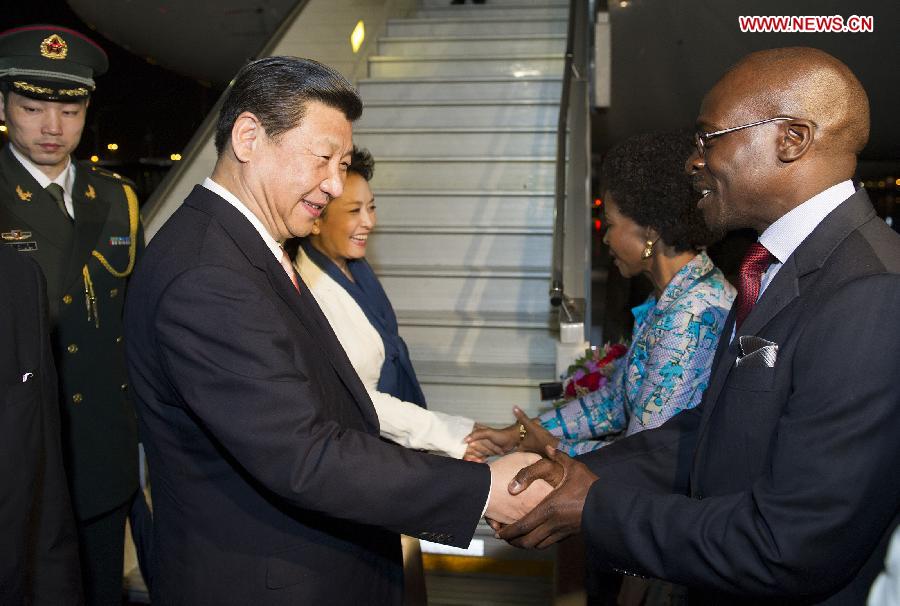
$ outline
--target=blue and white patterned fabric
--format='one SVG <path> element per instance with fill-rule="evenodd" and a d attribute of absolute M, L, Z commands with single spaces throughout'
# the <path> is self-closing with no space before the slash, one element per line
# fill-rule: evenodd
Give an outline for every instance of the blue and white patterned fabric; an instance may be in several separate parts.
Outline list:
<path fill-rule="evenodd" d="M 717 343 L 736 292 L 705 253 L 701 252 L 680 270 L 665 288 L 658 302 L 651 295 L 646 302 L 632 309 L 635 321 L 629 350 L 606 385 L 584 397 L 572 401 L 539 417 L 541 424 L 560 440 L 557 448 L 572 456 L 595 450 L 622 436 L 657 427 L 682 410 L 693 408 L 699 403 L 706 388 Z"/>

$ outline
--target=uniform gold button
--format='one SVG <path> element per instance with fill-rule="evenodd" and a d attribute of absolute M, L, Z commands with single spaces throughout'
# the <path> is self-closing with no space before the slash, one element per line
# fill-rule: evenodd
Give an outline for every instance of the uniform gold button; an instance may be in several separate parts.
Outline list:
<path fill-rule="evenodd" d="M 128 390 L 128 384 L 126 383 L 122 383 L 124 384 L 121 384 L 120 388 L 123 392 Z"/>
<path fill-rule="evenodd" d="M 115 340 L 115 341 L 117 344 L 122 342 L 122 338 L 121 336 L 117 336 Z"/>
<path fill-rule="evenodd" d="M 72 399 L 73 403 L 78 404 L 82 403 L 83 399 L 84 399 L 82 394 L 81 393 L 77 393 L 72 396 Z"/>
<path fill-rule="evenodd" d="M 118 291 L 119 292 L 117 288 L 114 288 L 110 290 L 109 294 L 110 298 L 114 298 L 118 295 Z"/>
<path fill-rule="evenodd" d="M 67 294 L 63 296 L 62 300 L 64 304 L 71 304 L 73 300 L 72 296 Z"/>
<path fill-rule="evenodd" d="M 67 346 L 67 352 L 75 354 L 78 350 L 78 346 L 75 344 L 71 344 Z"/>

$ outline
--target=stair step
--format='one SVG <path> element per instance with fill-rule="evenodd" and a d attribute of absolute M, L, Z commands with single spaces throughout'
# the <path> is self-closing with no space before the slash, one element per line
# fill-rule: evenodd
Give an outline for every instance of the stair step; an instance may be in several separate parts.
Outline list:
<path fill-rule="evenodd" d="M 362 128 L 354 129 L 354 141 L 359 145 L 369 148 L 377 157 L 408 155 L 416 153 L 422 157 L 435 157 L 453 155 L 463 150 L 472 155 L 487 156 L 530 156 L 553 155 L 556 149 L 556 128 L 540 127 L 471 128 L 440 128 L 396 129 Z"/>
<path fill-rule="evenodd" d="M 478 312 L 406 310 L 398 314 L 398 323 L 407 326 L 475 327 L 480 328 L 509 328 L 529 330 L 553 331 L 555 326 L 553 313 Z"/>
<path fill-rule="evenodd" d="M 557 123 L 559 111 L 559 100 L 530 100 L 524 101 L 491 100 L 489 101 L 402 101 L 388 102 L 380 101 L 367 103 L 362 116 L 357 123 L 357 128 L 414 128 L 418 127 L 433 128 L 451 127 L 460 128 L 493 127 L 542 127 L 551 126 Z"/>
<path fill-rule="evenodd" d="M 503 426 L 513 423 L 512 406 L 517 405 L 524 408 L 529 415 L 536 415 L 545 410 L 550 404 L 539 400 L 538 383 L 554 380 L 555 366 L 547 364 L 511 364 L 507 362 L 474 364 L 468 363 L 439 362 L 428 360 L 413 360 L 416 373 L 423 388 L 430 409 L 466 416 L 484 424 Z"/>
<path fill-rule="evenodd" d="M 520 6 L 526 5 L 533 6 L 545 6 L 568 7 L 569 0 L 487 0 L 487 5 L 500 6 L 507 6 L 511 5 Z M 450 0 L 419 0 L 419 6 L 423 8 L 440 7 L 450 6 Z M 467 4 L 471 4 L 471 0 L 467 0 Z"/>
<path fill-rule="evenodd" d="M 373 263 L 376 272 L 379 276 L 452 278 L 457 277 L 473 277 L 489 279 L 534 279 L 538 280 L 549 279 L 550 275 L 549 269 L 544 267 L 494 266 L 440 266 L 406 265 L 380 265 Z"/>
<path fill-rule="evenodd" d="M 432 311 L 550 313 L 548 294 L 550 279 L 550 268 L 496 267 L 439 267 L 424 265 L 391 266 L 379 265 L 374 268 L 398 314 L 409 310 Z"/>
<path fill-rule="evenodd" d="M 370 78 L 398 78 L 444 76 L 495 76 L 499 75 L 519 77 L 524 76 L 561 76 L 564 66 L 564 56 L 561 52 L 540 54 L 497 56 L 459 56 L 423 57 L 375 56 L 368 59 Z"/>
<path fill-rule="evenodd" d="M 543 268 L 537 269 L 521 267 L 480 269 L 438 268 L 426 266 L 380 266 L 375 270 L 397 313 L 409 310 L 442 311 L 511 312 L 550 313 L 550 302 L 547 294 L 550 287 L 550 270 Z"/>
<path fill-rule="evenodd" d="M 538 191 L 552 189 L 555 183 L 556 169 L 556 160 L 552 157 L 524 158 L 401 158 L 388 157 L 378 160 L 378 168 L 371 182 L 374 192 L 380 188 L 395 189 L 409 188 L 414 189 L 432 188 L 452 190 L 469 189 L 527 190 Z"/>
<path fill-rule="evenodd" d="M 530 385 L 512 386 L 499 383 L 495 385 L 485 384 L 468 384 L 463 382 L 447 383 L 433 383 L 423 379 L 418 369 L 423 364 L 416 360 L 412 360 L 425 394 L 429 409 L 468 417 L 482 424 L 497 427 L 504 427 L 516 421 L 512 412 L 512 406 L 519 406 L 530 416 L 537 416 L 552 407 L 552 403 L 540 401 L 539 383 L 553 380 L 553 368 L 546 364 L 547 374 Z M 482 363 L 477 366 L 491 367 L 491 363 Z"/>
<path fill-rule="evenodd" d="M 416 231 L 382 230 L 373 234 L 369 241 L 367 256 L 374 264 L 409 265 L 419 263 L 426 263 L 437 266 L 481 265 L 494 264 L 512 266 L 519 264 L 537 266 L 550 264 L 552 253 L 552 230 L 531 231 L 523 233 L 520 228 L 514 231 L 485 233 L 469 229 Z"/>
<path fill-rule="evenodd" d="M 401 312 L 398 316 L 400 330 L 414 358 L 460 364 L 513 363 L 526 364 L 541 363 L 546 366 L 553 362 L 555 354 L 555 326 L 552 313 L 468 312 L 442 312 L 417 310 Z"/>
<path fill-rule="evenodd" d="M 497 100 L 536 100 L 559 101 L 561 94 L 561 77 L 528 77 L 484 76 L 482 77 L 440 77 L 418 78 L 366 79 L 358 80 L 359 91 L 366 104 L 381 101 L 436 101 L 459 100 L 482 101 L 486 99 Z"/>
<path fill-rule="evenodd" d="M 445 190 L 404 190 L 379 188 L 375 191 L 379 224 L 376 228 L 376 235 L 384 226 L 419 225 L 452 226 L 463 225 L 475 228 L 493 226 L 525 227 L 552 226 L 555 203 L 552 192 L 492 191 L 469 191 L 449 192 Z"/>
<path fill-rule="evenodd" d="M 380 223 L 377 229 L 377 233 L 413 235 L 417 234 L 442 236 L 459 235 L 493 235 L 516 236 L 547 236 L 552 235 L 553 230 L 552 226 L 503 226 L 497 225 L 483 226 L 461 225 L 395 225 Z"/>
<path fill-rule="evenodd" d="M 421 8 L 417 11 L 416 16 L 422 18 L 468 17 L 474 19 L 493 17 L 505 17 L 509 19 L 515 19 L 521 17 L 552 19 L 566 19 L 569 13 L 568 8 L 561 5 L 554 5 L 508 4 L 501 6 L 491 4 L 479 5 L 466 4 L 462 5 L 448 5 L 444 6 Z"/>
<path fill-rule="evenodd" d="M 381 55 L 418 57 L 452 55 L 458 56 L 471 55 L 478 55 L 482 56 L 494 54 L 500 55 L 554 53 L 564 53 L 566 46 L 566 35 L 546 35 L 540 36 L 520 34 L 507 36 L 425 36 L 403 37 L 383 37 L 378 40 L 378 50 Z"/>
<path fill-rule="evenodd" d="M 399 331 L 408 346 L 412 358 L 456 362 L 483 363 L 492 362 L 553 364 L 556 357 L 555 336 L 547 326 L 537 329 L 524 329 L 515 327 L 419 325 L 400 324 Z"/>
<path fill-rule="evenodd" d="M 476 20 L 455 17 L 443 18 L 392 19 L 387 21 L 386 34 L 390 36 L 423 36 L 434 35 L 441 36 L 464 35 L 563 34 L 567 34 L 567 16 L 551 19 L 520 16 L 517 11 L 516 16 L 509 15 L 498 17 L 483 15 Z"/>
<path fill-rule="evenodd" d="M 496 363 L 482 364 L 443 362 L 428 360 L 416 360 L 415 369 L 420 382 L 432 384 L 499 386 L 537 388 L 538 383 L 553 380 L 555 369 L 554 365 L 542 364 L 526 364 Z"/>

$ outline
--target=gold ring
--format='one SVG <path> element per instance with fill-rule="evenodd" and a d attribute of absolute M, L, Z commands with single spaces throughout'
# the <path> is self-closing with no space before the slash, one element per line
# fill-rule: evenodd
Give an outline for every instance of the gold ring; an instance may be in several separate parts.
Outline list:
<path fill-rule="evenodd" d="M 523 424 L 519 424 L 518 430 L 520 442 L 524 440 L 527 434 L 527 429 L 525 425 Z"/>

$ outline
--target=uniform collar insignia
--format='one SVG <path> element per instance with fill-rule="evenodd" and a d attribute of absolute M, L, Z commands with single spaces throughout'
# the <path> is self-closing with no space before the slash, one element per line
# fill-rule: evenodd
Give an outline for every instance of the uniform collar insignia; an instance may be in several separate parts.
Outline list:
<path fill-rule="evenodd" d="M 32 237 L 32 232 L 22 230 L 18 229 L 13 229 L 9 232 L 5 232 L 0 235 L 4 241 L 20 241 L 25 240 Z"/>
<path fill-rule="evenodd" d="M 21 186 L 17 185 L 16 188 L 16 192 L 21 200 L 26 202 L 31 201 L 32 197 L 32 192 L 23 190 Z"/>
<path fill-rule="evenodd" d="M 86 193 L 85 191 L 85 196 L 90 199 L 92 200 L 96 198 L 96 192 L 92 185 L 89 184 Z"/>

